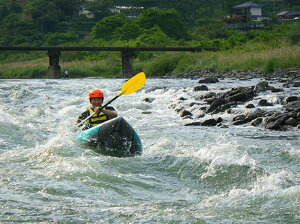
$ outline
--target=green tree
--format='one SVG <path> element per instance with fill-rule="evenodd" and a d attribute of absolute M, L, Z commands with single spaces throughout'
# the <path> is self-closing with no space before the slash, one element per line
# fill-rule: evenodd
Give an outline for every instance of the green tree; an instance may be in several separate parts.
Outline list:
<path fill-rule="evenodd" d="M 66 32 L 62 33 L 50 33 L 45 37 L 47 45 L 54 46 L 61 45 L 66 43 L 77 42 L 79 41 L 79 39 L 78 35 L 74 32 Z"/>
<path fill-rule="evenodd" d="M 142 30 L 137 24 L 133 22 L 130 22 L 125 24 L 120 27 L 117 27 L 113 33 L 113 38 L 115 39 L 124 40 L 128 40 L 135 39 L 141 34 Z"/>
<path fill-rule="evenodd" d="M 13 13 L 12 13 L 3 20 L 0 26 L 0 31 L 1 29 L 2 34 L 0 37 L 0 45 L 5 46 L 18 46 L 26 44 L 34 45 L 40 43 L 42 39 L 42 36 L 32 23 L 21 19 L 20 15 Z"/>
<path fill-rule="evenodd" d="M 122 26 L 127 23 L 129 23 L 130 19 L 123 14 L 122 13 L 118 13 L 118 14 L 108 17 L 105 18 L 96 23 L 97 24 L 93 27 L 92 34 L 95 39 L 99 39 L 102 38 L 106 40 L 110 40 L 111 39 L 114 32 L 117 28 Z"/>
<path fill-rule="evenodd" d="M 156 25 L 155 26 L 149 29 L 145 29 L 141 35 L 137 38 L 137 45 L 140 46 L 144 46 L 161 47 L 171 45 L 174 43 L 174 40 L 173 40 L 166 34 L 161 30 L 161 28 Z"/>
<path fill-rule="evenodd" d="M 176 39 L 186 38 L 187 37 L 186 32 L 184 29 L 182 21 L 181 21 L 178 13 L 173 9 L 164 10 L 156 9 L 148 9 L 144 11 L 137 17 L 137 19 L 136 20 L 140 27 L 147 29 L 154 27 L 155 25 L 161 28 L 161 30 L 167 34 L 169 36 Z"/>

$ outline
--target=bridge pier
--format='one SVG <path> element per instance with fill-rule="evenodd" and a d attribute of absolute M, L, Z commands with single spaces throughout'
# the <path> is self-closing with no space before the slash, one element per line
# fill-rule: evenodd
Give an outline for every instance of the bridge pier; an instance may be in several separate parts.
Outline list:
<path fill-rule="evenodd" d="M 59 50 L 48 50 L 49 61 L 48 72 L 48 78 L 54 79 L 58 79 L 61 78 L 61 67 L 59 65 L 59 58 L 61 54 L 61 51 Z"/>
<path fill-rule="evenodd" d="M 132 51 L 127 50 L 123 50 L 121 51 L 122 61 L 122 69 L 123 77 L 126 78 L 131 78 L 133 75 L 132 63 L 132 59 L 134 55 L 134 52 Z"/>

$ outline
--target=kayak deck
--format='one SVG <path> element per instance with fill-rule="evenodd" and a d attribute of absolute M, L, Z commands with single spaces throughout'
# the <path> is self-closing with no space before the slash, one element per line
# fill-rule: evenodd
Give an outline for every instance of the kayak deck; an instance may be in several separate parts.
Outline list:
<path fill-rule="evenodd" d="M 106 155 L 120 157 L 128 157 L 142 154 L 142 144 L 139 136 L 138 135 L 125 119 L 121 117 L 117 117 L 106 122 L 98 125 L 92 128 L 80 132 L 76 139 L 90 146 L 97 152 Z"/>

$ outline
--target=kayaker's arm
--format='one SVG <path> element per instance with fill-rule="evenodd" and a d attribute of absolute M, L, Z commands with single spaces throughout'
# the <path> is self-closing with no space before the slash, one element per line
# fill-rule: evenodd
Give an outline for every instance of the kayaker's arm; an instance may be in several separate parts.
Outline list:
<path fill-rule="evenodd" d="M 118 115 L 117 111 L 112 107 L 105 107 L 107 108 L 103 108 L 102 111 L 104 113 L 111 119 L 117 117 Z M 95 108 L 95 113 L 98 114 L 100 113 L 99 108 L 100 110 L 100 107 L 96 107 L 98 108 Z"/>

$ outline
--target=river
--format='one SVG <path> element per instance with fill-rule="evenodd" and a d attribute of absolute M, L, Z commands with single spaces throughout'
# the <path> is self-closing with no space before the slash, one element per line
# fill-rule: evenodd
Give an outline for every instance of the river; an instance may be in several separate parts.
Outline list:
<path fill-rule="evenodd" d="M 129 158 L 119 158 L 100 155 L 74 140 L 75 134 L 73 124 L 77 117 L 88 105 L 87 93 L 94 88 L 103 88 L 107 100 L 113 98 L 119 91 L 124 83 L 124 79 L 86 79 L 46 80 L 0 80 L 0 223 L 197 223 L 300 223 L 300 130 L 273 131 L 247 125 L 224 127 L 182 126 L 186 122 L 170 107 L 179 98 L 191 94 L 196 81 L 187 79 L 148 79 L 144 87 L 131 95 L 124 95 L 115 100 L 112 104 L 137 132 L 142 140 L 144 150 L 142 155 Z M 217 89 L 240 85 L 256 84 L 255 80 L 242 81 L 226 80 L 211 87 Z M 145 102 L 144 98 L 150 98 L 153 102 Z"/>

